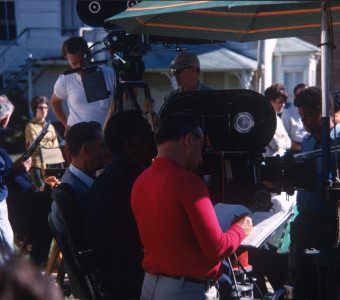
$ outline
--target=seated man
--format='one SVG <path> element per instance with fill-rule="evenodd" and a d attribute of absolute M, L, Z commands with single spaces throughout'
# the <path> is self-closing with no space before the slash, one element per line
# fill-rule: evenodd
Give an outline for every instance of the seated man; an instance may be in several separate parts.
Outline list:
<path fill-rule="evenodd" d="M 93 184 L 96 171 L 104 168 L 108 152 L 101 129 L 101 125 L 95 121 L 78 123 L 72 126 L 69 130 L 66 141 L 71 160 L 71 163 L 61 179 L 61 184 L 55 188 L 52 195 L 53 199 L 59 196 L 60 192 L 63 192 L 62 185 L 67 184 L 68 188 L 67 192 L 74 198 L 78 210 L 68 213 L 73 214 L 73 224 L 66 224 L 72 227 L 72 231 L 78 233 L 77 240 L 84 244 L 80 246 L 86 247 L 85 241 L 83 235 L 83 227 L 82 222 L 85 209 L 87 207 L 88 195 L 91 185 Z M 67 231 L 65 224 L 58 206 L 54 200 L 50 214 L 51 220 L 57 233 L 56 236 L 59 246 L 65 257 L 65 266 L 66 270 L 69 275 L 73 296 L 80 299 L 85 299 L 90 297 L 88 289 L 80 270 L 74 265 L 72 256 L 66 256 L 70 248 Z"/>
<path fill-rule="evenodd" d="M 105 140 L 113 156 L 113 161 L 95 181 L 91 188 L 85 221 L 85 229 L 87 240 L 92 247 L 113 246 L 107 254 L 102 256 L 102 262 L 99 267 L 101 273 L 114 299 L 139 299 L 144 272 L 141 265 L 142 257 L 142 249 L 136 223 L 132 213 L 130 196 L 133 183 L 139 174 L 150 164 L 152 159 L 157 153 L 153 134 L 149 125 L 138 111 L 128 110 L 111 117 L 106 126 L 104 134 Z"/>
<path fill-rule="evenodd" d="M 79 213 L 84 213 L 87 203 L 88 195 L 90 188 L 93 184 L 96 172 L 97 171 L 104 168 L 108 152 L 101 129 L 101 125 L 97 122 L 92 121 L 90 122 L 83 122 L 73 125 L 69 131 L 66 140 L 68 150 L 71 160 L 70 166 L 65 172 L 61 179 L 61 183 L 67 183 L 71 185 L 77 197 L 77 201 L 79 205 L 80 209 Z M 51 210 L 51 218 L 56 229 L 63 238 L 67 239 L 67 235 L 65 229 L 59 210 L 55 202 L 53 202 Z M 56 186 L 56 191 L 59 189 Z"/>

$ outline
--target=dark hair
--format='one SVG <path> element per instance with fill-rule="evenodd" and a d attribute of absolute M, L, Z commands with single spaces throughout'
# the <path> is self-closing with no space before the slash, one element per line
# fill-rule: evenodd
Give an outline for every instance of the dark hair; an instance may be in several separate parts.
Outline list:
<path fill-rule="evenodd" d="M 294 101 L 294 105 L 298 107 L 302 106 L 306 106 L 313 109 L 318 110 L 320 113 L 322 109 L 322 99 L 321 90 L 317 87 L 310 87 L 301 91 L 296 97 Z"/>
<path fill-rule="evenodd" d="M 49 107 L 49 99 L 45 96 L 36 96 L 32 98 L 30 102 L 31 109 L 35 117 L 37 109 L 39 104 L 44 103 L 42 104 L 47 104 Z"/>
<path fill-rule="evenodd" d="M 334 91 L 334 112 L 336 112 L 340 110 L 340 91 Z"/>
<path fill-rule="evenodd" d="M 96 140 L 97 136 L 97 133 L 102 131 L 100 123 L 93 121 L 89 121 L 91 122 L 81 122 L 76 124 L 71 127 L 67 134 L 66 141 L 69 153 L 71 157 L 75 157 L 79 155 L 80 151 L 82 145 Z"/>
<path fill-rule="evenodd" d="M 150 126 L 145 118 L 143 118 L 141 112 L 136 110 L 127 110 L 119 113 L 115 115 L 111 116 L 106 125 L 104 132 L 104 137 L 105 141 L 111 152 L 116 153 L 123 154 L 125 150 L 125 146 L 124 141 L 127 137 L 131 137 L 136 135 L 137 131 L 143 124 L 146 126 Z"/>
<path fill-rule="evenodd" d="M 195 131 L 200 126 L 199 122 L 197 118 L 191 114 L 182 112 L 180 113 L 176 113 L 168 115 L 164 119 L 160 120 L 158 129 L 155 137 L 157 146 L 167 141 L 172 140 L 178 140 L 186 135 L 187 133 Z"/>
<path fill-rule="evenodd" d="M 75 54 L 79 52 L 80 51 L 84 53 L 84 54 L 88 52 L 88 46 L 86 40 L 81 37 L 72 37 L 64 41 L 62 48 L 62 56 L 66 58 L 66 56 L 68 53 L 73 54 Z"/>
<path fill-rule="evenodd" d="M 274 84 L 273 84 L 265 90 L 265 95 L 264 93 L 265 98 L 269 101 L 273 101 L 276 99 L 280 97 L 283 97 L 285 103 L 287 101 L 288 97 L 287 91 L 285 86 L 281 84 L 276 83 Z"/>
<path fill-rule="evenodd" d="M 304 89 L 308 86 L 307 85 L 303 83 L 299 83 L 299 84 L 295 86 L 293 91 L 295 96 L 296 96 L 296 93 L 298 89 Z"/>

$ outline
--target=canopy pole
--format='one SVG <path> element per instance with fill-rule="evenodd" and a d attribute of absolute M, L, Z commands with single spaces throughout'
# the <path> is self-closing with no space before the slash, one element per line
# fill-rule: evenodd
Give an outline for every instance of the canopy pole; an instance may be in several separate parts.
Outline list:
<path fill-rule="evenodd" d="M 322 1 L 322 11 L 321 46 L 321 80 L 322 102 L 322 160 L 323 177 L 325 185 L 329 181 L 330 169 L 330 143 L 329 139 L 330 131 L 329 102 L 329 82 L 328 78 L 329 74 L 328 69 L 328 41 L 329 43 L 328 34 L 327 5 L 326 1 Z"/>
<path fill-rule="evenodd" d="M 263 40 L 259 40 L 258 42 L 257 57 L 257 64 L 256 83 L 256 91 L 259 93 L 263 92 L 262 91 L 262 70 L 263 58 L 264 46 L 264 42 Z"/>

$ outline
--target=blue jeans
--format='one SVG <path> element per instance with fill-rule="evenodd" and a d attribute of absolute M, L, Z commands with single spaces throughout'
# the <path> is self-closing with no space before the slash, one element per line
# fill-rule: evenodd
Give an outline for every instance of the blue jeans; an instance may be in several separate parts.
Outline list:
<path fill-rule="evenodd" d="M 0 202 L 0 250 L 2 251 L 6 251 L 10 250 L 12 253 L 13 249 L 13 233 L 12 228 L 8 219 L 8 213 L 6 200 L 4 200 Z"/>
<path fill-rule="evenodd" d="M 219 300 L 220 298 L 218 289 L 214 285 L 207 289 L 207 288 L 204 284 L 194 283 L 182 280 L 179 280 L 160 275 L 155 276 L 145 272 L 145 275 L 142 290 L 141 300 L 195 300 L 199 299 L 204 300 Z"/>

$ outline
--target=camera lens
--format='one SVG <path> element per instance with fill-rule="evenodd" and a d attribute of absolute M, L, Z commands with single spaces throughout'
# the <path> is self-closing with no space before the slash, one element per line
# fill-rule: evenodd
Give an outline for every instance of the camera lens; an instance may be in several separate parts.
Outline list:
<path fill-rule="evenodd" d="M 249 133 L 253 128 L 255 124 L 254 118 L 253 117 L 250 113 L 246 112 L 241 112 L 237 114 L 234 119 L 234 127 L 237 132 L 242 133 Z"/>

